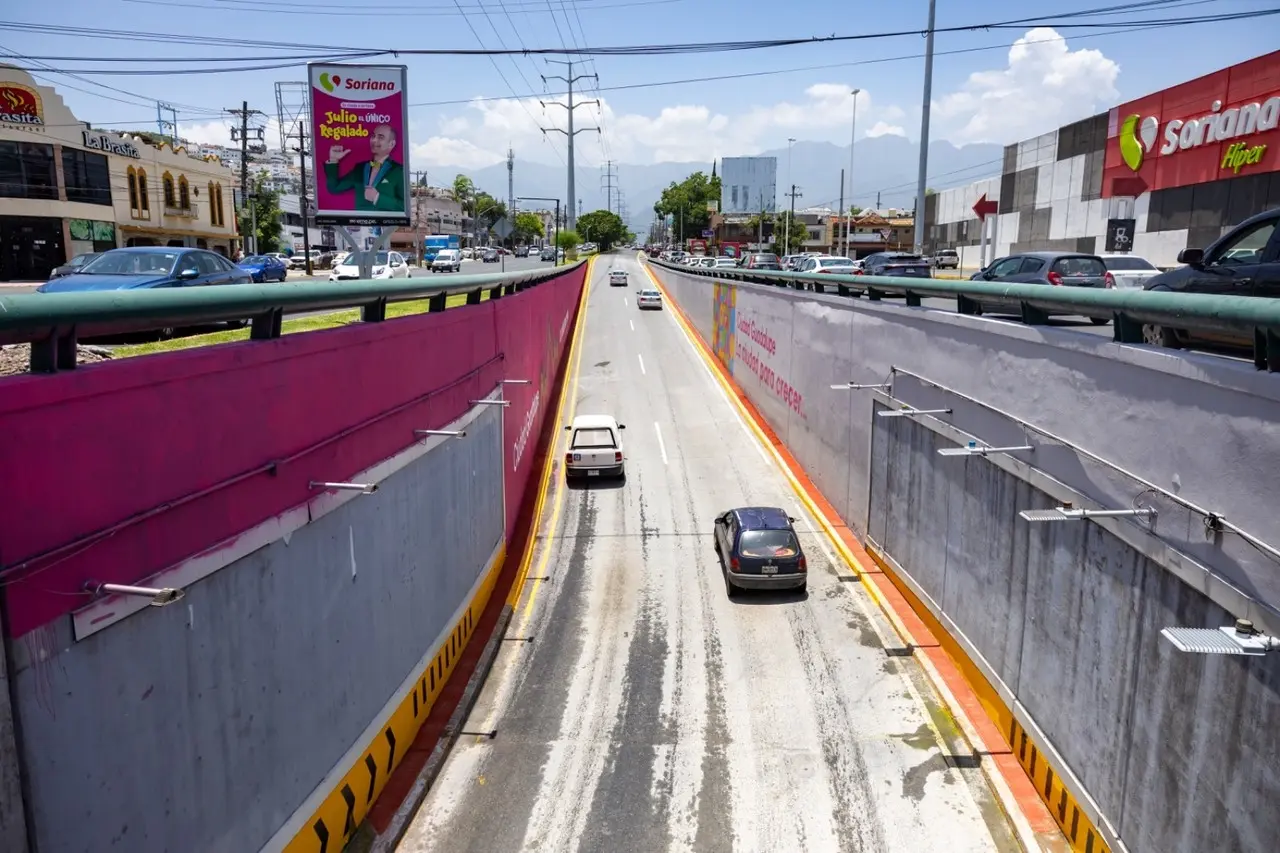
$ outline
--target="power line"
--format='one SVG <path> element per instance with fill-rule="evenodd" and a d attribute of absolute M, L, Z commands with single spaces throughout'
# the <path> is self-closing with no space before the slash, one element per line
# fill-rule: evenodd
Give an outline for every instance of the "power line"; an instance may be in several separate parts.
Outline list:
<path fill-rule="evenodd" d="M 285 2 L 256 2 L 251 5 L 239 6 L 229 9 L 224 5 L 232 0 L 221 0 L 217 3 L 179 2 L 175 0 L 122 0 L 134 4 L 222 12 L 233 11 L 237 13 L 296 14 L 301 8 L 309 15 L 348 17 L 353 16 L 368 17 L 371 13 L 382 12 L 394 13 L 398 17 L 456 17 L 485 9 L 484 5 L 464 6 L 465 11 L 460 12 L 451 7 L 437 6 L 408 6 L 397 4 L 373 4 L 353 12 L 348 4 L 316 4 Z M 642 6 L 664 5 L 684 1 L 680 0 L 633 0 L 635 1 L 590 6 L 589 11 Z M 515 9 L 517 14 L 531 14 L 541 11 L 542 0 L 533 2 L 516 2 L 508 5 L 523 7 Z M 324 11 L 328 9 L 345 11 Z"/>

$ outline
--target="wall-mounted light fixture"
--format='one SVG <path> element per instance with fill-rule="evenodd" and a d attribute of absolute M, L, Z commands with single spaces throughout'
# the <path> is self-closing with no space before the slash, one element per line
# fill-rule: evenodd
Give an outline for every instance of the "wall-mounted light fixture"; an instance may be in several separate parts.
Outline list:
<path fill-rule="evenodd" d="M 949 408 L 939 409 L 915 409 L 905 405 L 903 408 L 895 410 L 883 410 L 876 413 L 878 417 L 901 417 L 919 415 L 951 414 L 953 410 Z"/>
<path fill-rule="evenodd" d="M 510 405 L 510 401 L 495 399 L 489 398 L 491 399 L 471 400 L 468 402 L 473 405 L 494 405 L 503 407 L 507 407 Z"/>
<path fill-rule="evenodd" d="M 1003 453 L 1021 451 L 1034 451 L 1034 447 L 1029 445 L 1018 446 L 992 447 L 985 445 L 980 445 L 975 441 L 969 441 L 966 446 L 938 449 L 937 454 L 943 456 L 967 456 L 978 455 L 985 456 L 990 453 Z"/>
<path fill-rule="evenodd" d="M 888 389 L 892 387 L 892 383 L 888 382 L 883 383 L 865 384 L 851 383 L 835 384 L 830 385 L 831 390 L 856 390 L 879 389 Z"/>
<path fill-rule="evenodd" d="M 1068 501 L 1056 508 L 1041 510 L 1026 510 L 1019 513 L 1022 518 L 1030 522 L 1050 522 L 1110 517 L 1152 517 L 1157 514 L 1155 509 L 1151 507 L 1143 507 L 1121 510 L 1093 510 L 1077 509 Z"/>
<path fill-rule="evenodd" d="M 311 481 L 308 488 L 315 489 L 349 491 L 358 491 L 366 494 L 370 494 L 377 491 L 378 487 L 377 484 L 367 484 L 343 482 L 333 482 Z"/>
<path fill-rule="evenodd" d="M 440 436 L 465 437 L 467 434 L 465 430 L 445 430 L 423 429 L 415 429 L 414 434 L 419 437 L 430 436 Z"/>
<path fill-rule="evenodd" d="M 1264 635 L 1257 631 L 1250 620 L 1238 619 L 1234 626 L 1211 628 L 1171 627 L 1163 628 L 1160 634 L 1180 651 L 1185 653 L 1259 656 L 1271 651 L 1280 650 L 1280 638 Z"/>
<path fill-rule="evenodd" d="M 150 598 L 150 606 L 165 606 L 183 598 L 185 594 L 183 590 L 171 588 L 152 588 L 87 581 L 83 588 L 85 592 L 94 595 L 120 595 Z"/>
<path fill-rule="evenodd" d="M 500 384 L 528 385 L 532 384 L 532 381 L 527 379 L 502 379 Z"/>

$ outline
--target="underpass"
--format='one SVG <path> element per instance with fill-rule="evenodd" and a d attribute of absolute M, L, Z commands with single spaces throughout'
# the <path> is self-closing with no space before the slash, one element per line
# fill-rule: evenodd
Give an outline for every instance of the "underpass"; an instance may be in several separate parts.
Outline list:
<path fill-rule="evenodd" d="M 438 851 L 1018 850 L 1014 830 L 976 763 L 962 770 L 952 758 L 965 749 L 960 732 L 914 660 L 897 654 L 903 641 L 855 579 L 859 568 L 847 565 L 671 311 L 637 311 L 634 291 L 652 284 L 630 255 L 597 259 L 580 341 L 570 366 L 563 424 L 575 414 L 610 414 L 626 425 L 627 481 L 566 486 L 558 466 L 553 472 L 528 581 L 491 674 L 455 748 L 398 848 L 406 853 Z M 781 506 L 796 517 L 810 572 L 807 594 L 757 593 L 729 602 L 710 536 L 714 515 L 744 504 Z M 627 269 L 630 287 L 609 287 L 609 268 Z"/>

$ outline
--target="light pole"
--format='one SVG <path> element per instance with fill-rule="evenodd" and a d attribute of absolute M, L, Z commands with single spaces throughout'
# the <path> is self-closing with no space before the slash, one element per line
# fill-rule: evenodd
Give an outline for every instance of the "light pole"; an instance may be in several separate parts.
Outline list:
<path fill-rule="evenodd" d="M 787 184 L 792 187 L 792 210 L 794 207 L 794 187 L 792 184 L 792 147 L 796 139 L 794 138 L 788 138 L 788 157 Z M 791 222 L 790 214 L 784 226 L 784 241 L 782 253 L 784 257 L 789 253 L 789 230 Z"/>
<path fill-rule="evenodd" d="M 854 147 L 856 140 L 856 120 L 857 98 L 861 90 L 856 88 L 852 90 L 853 100 L 853 116 L 851 122 L 851 137 L 849 179 L 849 212 L 841 211 L 847 214 L 845 247 L 847 256 L 851 259 L 854 255 L 851 244 L 851 227 L 853 202 L 854 154 Z"/>
<path fill-rule="evenodd" d="M 936 0 L 930 0 L 929 7 L 926 45 L 924 82 L 917 195 L 914 216 L 914 242 L 913 251 L 918 254 L 923 253 L 924 237 L 924 216 L 925 208 L 931 96 Z"/>

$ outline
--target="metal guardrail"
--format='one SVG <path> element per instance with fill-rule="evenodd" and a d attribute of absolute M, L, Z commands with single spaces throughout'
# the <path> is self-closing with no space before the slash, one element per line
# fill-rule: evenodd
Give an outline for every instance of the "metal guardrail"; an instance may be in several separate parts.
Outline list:
<path fill-rule="evenodd" d="M 279 338 L 285 313 L 359 307 L 363 323 L 384 321 L 388 303 L 428 299 L 428 312 L 444 311 L 450 295 L 467 294 L 467 304 L 479 304 L 488 290 L 490 300 L 513 294 L 574 269 L 575 264 L 528 271 L 488 274 L 437 276 L 390 280 L 360 280 L 216 286 L 0 296 L 0 344 L 31 343 L 31 372 L 44 373 L 76 367 L 77 341 L 89 338 L 244 320 L 251 322 L 251 340 Z"/>
<path fill-rule="evenodd" d="M 857 298 L 865 295 L 872 302 L 888 296 L 904 297 L 906 306 L 919 306 L 922 298 L 954 298 L 958 314 L 980 314 L 982 302 L 1016 304 L 1023 323 L 1043 326 L 1050 316 L 1077 315 L 1113 321 L 1113 340 L 1122 343 L 1144 343 L 1143 326 L 1148 325 L 1234 337 L 1251 342 L 1255 366 L 1260 370 L 1280 373 L 1280 300 L 1254 297 L 1135 290 L 1058 287 L 1029 284 L 1001 284 L 971 281 L 698 268 L 651 259 L 647 262 L 678 273 Z"/>

